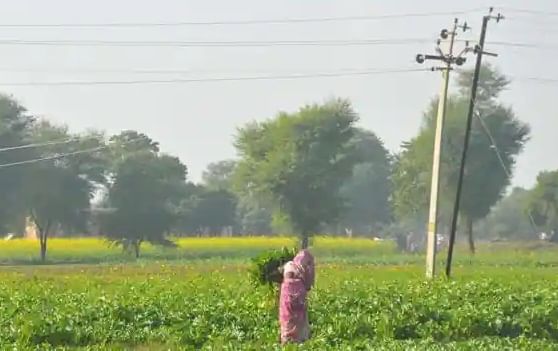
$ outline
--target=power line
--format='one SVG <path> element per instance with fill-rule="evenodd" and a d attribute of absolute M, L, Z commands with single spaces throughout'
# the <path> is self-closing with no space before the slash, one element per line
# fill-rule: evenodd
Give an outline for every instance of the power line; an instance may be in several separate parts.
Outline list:
<path fill-rule="evenodd" d="M 520 8 L 507 7 L 503 7 L 502 9 L 508 12 L 522 13 L 527 14 L 541 16 L 558 16 L 558 12 L 554 12 L 541 10 L 526 9 Z"/>
<path fill-rule="evenodd" d="M 256 70 L 252 69 L 247 70 L 235 68 L 234 71 L 230 69 L 211 70 L 209 69 L 140 69 L 99 69 L 92 68 L 90 69 L 86 67 L 82 68 L 60 68 L 20 67 L 18 68 L 0 67 L 0 72 L 7 73 L 38 73 L 61 74 L 105 74 L 112 73 L 116 74 L 165 75 L 175 74 L 178 75 L 198 75 L 202 74 L 207 75 L 241 73 L 261 74 L 265 73 L 270 74 L 303 74 L 302 72 L 290 72 L 280 68 L 273 71 Z M 377 71 L 377 69 L 366 67 L 357 68 L 354 67 L 350 68 L 337 68 L 330 73 L 350 73 L 366 71 Z M 304 74 L 323 74 L 323 71 L 315 70 Z"/>
<path fill-rule="evenodd" d="M 95 40 L 31 40 L 9 39 L 0 39 L 0 45 L 15 46 L 74 46 L 97 47 L 236 47 L 257 47 L 280 46 L 358 46 L 381 45 L 401 45 L 413 43 L 419 43 L 430 42 L 430 40 L 425 38 L 395 38 L 393 39 L 387 39 L 321 40 L 282 40 L 250 41 L 117 41 Z"/>
<path fill-rule="evenodd" d="M 544 20 L 541 21 L 541 17 L 524 17 L 512 16 L 510 17 L 506 17 L 506 19 L 510 20 L 513 22 L 521 23 L 521 22 L 530 24 L 530 26 L 535 25 L 541 29 L 554 29 L 553 27 L 549 27 L 550 22 L 547 22 L 555 19 L 553 17 L 549 17 Z"/>
<path fill-rule="evenodd" d="M 98 47 L 176 47 L 180 48 L 193 47 L 231 47 L 235 48 L 244 47 L 296 46 L 362 46 L 385 45 L 401 45 L 427 43 L 432 42 L 427 38 L 395 38 L 391 39 L 344 39 L 322 40 L 276 40 L 254 41 L 146 41 L 121 41 L 99 40 L 31 40 L 9 39 L 0 39 L 0 45 L 11 46 L 55 46 Z M 499 41 L 489 41 L 488 44 L 499 46 L 542 49 L 558 49 L 558 46 L 551 43 L 537 43 L 521 42 Z M 461 39 L 460 42 L 465 42 L 474 43 L 474 40 L 465 40 Z"/>
<path fill-rule="evenodd" d="M 496 41 L 492 41 L 488 43 L 491 45 L 500 46 L 515 47 L 522 48 L 543 49 L 549 49 L 554 50 L 558 49 L 558 46 L 556 45 L 551 44 L 547 43 L 532 43 L 518 42 Z"/>
<path fill-rule="evenodd" d="M 544 11 L 537 11 L 527 10 L 530 12 L 525 12 L 525 10 L 520 10 L 524 12 L 518 12 L 514 15 L 505 17 L 512 23 L 518 23 L 524 26 L 528 26 L 529 31 L 534 29 L 539 32 L 549 33 L 550 32 L 556 32 L 558 29 L 554 24 L 556 24 L 556 17 L 558 13 L 544 13 Z"/>
<path fill-rule="evenodd" d="M 0 72 L 9 73 L 60 73 L 64 74 L 68 73 L 77 74 L 92 74 L 104 73 L 137 74 L 190 74 L 213 73 L 223 73 L 223 70 L 219 71 L 213 70 L 197 70 L 175 69 L 108 69 L 70 68 L 28 68 L 16 68 L 0 67 Z"/>
<path fill-rule="evenodd" d="M 103 150 L 108 148 L 112 145 L 107 144 L 105 145 L 92 148 L 65 153 L 44 157 L 33 159 L 4 164 L 0 164 L 0 169 L 23 165 L 31 164 L 40 162 L 44 161 L 55 160 L 72 156 L 82 154 L 91 153 Z M 127 145 L 142 139 L 140 138 L 136 138 L 123 142 L 122 145 Z"/>
<path fill-rule="evenodd" d="M 490 130 L 486 124 L 483 117 L 477 112 L 475 115 L 479 121 L 482 127 L 490 141 L 491 145 L 491 147 L 495 152 L 499 161 L 499 162 L 505 173 L 508 178 L 511 178 L 512 174 L 511 173 L 508 169 L 506 165 L 502 155 Z"/>
<path fill-rule="evenodd" d="M 529 76 L 525 77 L 521 76 L 506 76 L 511 79 L 512 83 L 515 81 L 525 81 L 535 83 L 550 84 L 554 83 L 558 83 L 558 78 L 553 78 L 537 77 Z M 459 70 L 459 72 L 463 72 L 463 70 Z"/>
<path fill-rule="evenodd" d="M 75 138 L 64 139 L 66 140 L 55 141 L 40 143 L 36 143 L 23 145 L 15 146 L 0 148 L 0 153 L 3 152 L 12 151 L 16 150 L 34 148 L 48 146 L 67 144 L 79 139 L 78 137 L 73 137 Z"/>
<path fill-rule="evenodd" d="M 0 164 L 0 169 L 17 166 L 22 165 L 30 164 L 39 162 L 51 160 L 55 160 L 59 159 L 80 154 L 91 153 L 105 149 L 109 146 L 108 145 L 102 146 L 94 148 L 88 149 L 67 153 L 61 154 L 40 158 L 10 163 L 4 164 Z"/>
<path fill-rule="evenodd" d="M 191 83 L 214 82 L 249 81 L 266 80 L 287 80 L 296 79 L 319 78 L 361 76 L 396 73 L 418 72 L 431 71 L 428 69 L 418 69 L 372 70 L 348 72 L 317 73 L 307 74 L 279 75 L 232 77 L 201 78 L 181 79 L 164 79 L 142 80 L 103 81 L 62 81 L 40 82 L 0 82 L 0 86 L 78 86 L 87 85 L 91 86 L 96 85 L 127 85 L 150 84 L 178 84 Z"/>
<path fill-rule="evenodd" d="M 541 83 L 545 84 L 546 83 L 550 84 L 554 83 L 558 83 L 558 78 L 541 77 L 529 76 L 523 76 L 507 75 L 507 77 L 511 79 L 511 84 L 515 81 L 526 81 L 536 83 Z M 456 70 L 461 73 L 465 71 L 461 69 L 460 70 Z"/>
<path fill-rule="evenodd" d="M 558 49 L 558 46 L 553 43 L 544 43 L 536 42 L 532 43 L 528 42 L 522 42 L 500 41 L 487 41 L 487 45 L 488 44 L 496 46 L 511 47 L 521 48 L 542 49 Z M 460 42 L 465 42 L 470 44 L 472 43 L 476 43 L 476 40 L 462 39 L 461 38 Z"/>
<path fill-rule="evenodd" d="M 332 22 L 359 21 L 375 21 L 402 18 L 446 16 L 467 14 L 479 11 L 485 8 L 473 8 L 467 10 L 439 12 L 422 12 L 393 14 L 328 17 L 302 18 L 269 19 L 255 20 L 232 20 L 210 21 L 192 21 L 170 22 L 151 22 L 147 23 L 143 22 L 128 23 L 118 22 L 94 23 L 38 23 L 8 24 L 6 23 L 0 24 L 0 28 L 87 28 L 110 27 L 163 27 L 186 26 L 210 26 L 235 25 L 283 24 L 309 23 Z"/>
<path fill-rule="evenodd" d="M 537 82 L 544 83 L 558 83 L 558 78 L 551 78 L 533 77 L 516 77 L 515 79 L 527 81 Z"/>
<path fill-rule="evenodd" d="M 403 45 L 412 44 L 429 43 L 431 40 L 427 38 L 395 38 L 391 39 L 355 39 L 311 40 L 277 40 L 255 41 L 118 41 L 96 40 L 31 40 L 9 39 L 0 39 L 0 45 L 11 46 L 45 46 L 108 47 L 204 47 L 231 47 L 235 48 L 244 47 L 296 46 L 362 46 L 385 45 Z M 558 46 L 551 43 L 537 43 L 521 42 L 499 41 L 490 41 L 488 44 L 500 46 L 541 49 L 558 49 Z M 462 42 L 476 42 L 473 40 L 458 40 Z"/>
<path fill-rule="evenodd" d="M 307 73 L 280 75 L 235 77 L 200 78 L 184 79 L 157 79 L 113 81 L 67 81 L 45 82 L 24 82 L 4 83 L 0 82 L 0 86 L 28 86 L 73 85 L 119 85 L 152 84 L 210 82 L 229 81 L 262 80 L 281 80 L 336 77 L 351 76 L 361 76 L 379 74 L 397 73 L 430 71 L 430 69 L 407 69 L 381 70 L 366 69 L 356 71 L 352 69 L 339 69 L 334 72 L 326 73 Z M 111 73 L 134 74 L 181 74 L 204 73 L 210 73 L 209 71 L 205 72 L 200 72 L 185 70 L 67 70 L 63 69 L 57 70 L 25 69 L 19 69 L 0 68 L 0 72 L 49 73 Z M 537 83 L 558 83 L 558 78 L 537 77 L 507 76 L 514 81 L 528 81 Z M 5 150 L 0 148 L 0 152 Z M 54 145 L 59 142 L 53 142 Z M 24 147 L 33 147 L 32 145 Z M 12 147 L 15 149 L 21 147 Z"/>
<path fill-rule="evenodd" d="M 545 49 L 554 50 L 558 49 L 558 46 L 553 43 L 544 43 L 536 42 L 532 43 L 528 42 L 522 42 L 500 41 L 487 41 L 487 45 L 488 44 L 496 46 L 509 47 L 523 48 L 536 49 Z M 461 38 L 460 42 L 466 42 L 470 44 L 472 43 L 476 43 L 476 40 L 462 39 Z"/>
<path fill-rule="evenodd" d="M 497 156 L 499 163 L 506 175 L 508 179 L 512 179 L 512 174 L 506 165 L 501 152 L 492 133 L 486 124 L 481 114 L 477 112 L 475 115 L 480 122 L 481 127 L 485 132 L 488 137 L 491 144 L 491 148 L 493 149 Z M 533 230 L 536 231 L 536 224 L 532 215 L 529 211 L 527 214 L 531 225 Z"/>
<path fill-rule="evenodd" d="M 534 83 L 549 84 L 558 83 L 558 78 L 535 77 L 531 76 L 523 77 L 521 76 L 508 76 L 513 81 L 522 81 Z"/>

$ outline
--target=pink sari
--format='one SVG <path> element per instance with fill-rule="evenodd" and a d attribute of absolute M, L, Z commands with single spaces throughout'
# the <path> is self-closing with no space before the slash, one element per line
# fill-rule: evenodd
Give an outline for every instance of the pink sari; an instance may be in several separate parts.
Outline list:
<path fill-rule="evenodd" d="M 312 256 L 306 249 L 297 254 L 293 260 L 285 265 L 284 270 L 284 278 L 281 287 L 279 310 L 279 315 L 281 339 L 281 343 L 284 344 L 291 342 L 298 343 L 304 342 L 310 338 L 310 330 L 307 311 L 307 294 L 313 285 L 315 277 L 314 260 Z"/>

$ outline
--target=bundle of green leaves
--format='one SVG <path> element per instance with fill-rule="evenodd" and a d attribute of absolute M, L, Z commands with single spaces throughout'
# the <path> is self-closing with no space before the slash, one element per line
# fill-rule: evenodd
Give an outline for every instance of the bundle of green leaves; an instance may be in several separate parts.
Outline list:
<path fill-rule="evenodd" d="M 282 273 L 281 269 L 284 264 L 292 260 L 295 256 L 298 250 L 294 248 L 290 249 L 285 247 L 280 250 L 276 250 L 264 252 L 256 257 L 252 258 L 252 263 L 250 271 L 250 278 L 254 285 L 259 286 L 263 285 L 272 287 L 276 284 L 280 284 L 282 281 Z"/>

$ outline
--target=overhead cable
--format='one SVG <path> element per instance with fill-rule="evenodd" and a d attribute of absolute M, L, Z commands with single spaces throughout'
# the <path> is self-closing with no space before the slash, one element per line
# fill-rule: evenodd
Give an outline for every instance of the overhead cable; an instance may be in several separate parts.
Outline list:
<path fill-rule="evenodd" d="M 0 45 L 15 46 L 69 46 L 102 47 L 232 47 L 236 48 L 241 47 L 258 47 L 281 46 L 358 46 L 381 45 L 401 45 L 413 43 L 431 42 L 426 38 L 394 38 L 392 39 L 342 39 L 320 40 L 268 40 L 256 41 L 252 40 L 248 41 L 239 40 L 225 41 L 125 41 L 103 40 L 35 40 L 13 39 L 0 39 Z"/>
<path fill-rule="evenodd" d="M 83 86 L 106 85 L 130 85 L 153 84 L 182 84 L 191 83 L 214 82 L 254 81 L 277 80 L 305 79 L 312 78 L 319 78 L 360 76 L 401 73 L 431 71 L 428 69 L 420 69 L 413 68 L 409 69 L 376 70 L 331 72 L 304 74 L 278 75 L 245 76 L 243 77 L 214 77 L 210 78 L 160 79 L 126 80 L 100 81 L 61 81 L 39 82 L 4 82 L 0 81 L 0 86 Z"/>
<path fill-rule="evenodd" d="M 483 7 L 457 11 L 431 12 L 417 12 L 393 14 L 364 15 L 348 16 L 323 17 L 303 18 L 287 18 L 265 19 L 229 20 L 197 21 L 184 21 L 138 22 L 115 22 L 93 23 L 6 23 L 0 24 L 0 28 L 86 28 L 119 27 L 165 27 L 188 26 L 213 26 L 236 25 L 286 24 L 307 23 L 334 22 L 359 21 L 374 21 L 403 18 L 445 16 L 467 14 L 476 12 L 486 9 Z"/>

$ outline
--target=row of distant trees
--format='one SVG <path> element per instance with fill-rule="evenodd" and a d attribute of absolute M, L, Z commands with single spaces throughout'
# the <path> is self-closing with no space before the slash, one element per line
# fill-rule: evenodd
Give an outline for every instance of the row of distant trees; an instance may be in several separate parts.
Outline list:
<path fill-rule="evenodd" d="M 404 143 L 400 154 L 390 154 L 374 132 L 357 127 L 358 116 L 347 100 L 332 100 L 320 105 L 306 106 L 293 113 L 279 113 L 275 118 L 248 124 L 238 129 L 235 140 L 238 158 L 209 164 L 199 185 L 188 180 L 186 165 L 176 157 L 162 153 L 158 142 L 139 132 L 127 131 L 111 136 L 95 131 L 74 135 L 67 128 L 29 115 L 25 108 L 9 97 L 3 95 L 0 99 L 0 190 L 0 231 L 20 231 L 25 218 L 30 218 L 38 230 L 42 259 L 46 256 L 48 238 L 54 235 L 97 232 L 138 256 L 142 242 L 171 245 L 168 235 L 270 234 L 295 232 L 300 235 L 302 247 L 314 233 L 395 234 L 407 231 L 422 231 L 427 211 L 436 103 L 434 98 L 423 117 L 423 124 L 417 136 Z M 460 224 L 474 252 L 474 228 L 486 233 L 519 238 L 533 238 L 533 230 L 554 229 L 557 215 L 556 173 L 542 173 L 535 190 L 517 190 L 502 201 L 510 182 L 509 175 L 502 166 L 513 171 L 515 161 L 530 136 L 528 126 L 516 118 L 511 108 L 500 103 L 497 97 L 508 84 L 508 79 L 487 65 L 482 71 L 477 104 L 477 112 L 491 134 L 490 139 L 477 118 L 473 126 L 470 155 L 466 171 Z M 458 92 L 449 99 L 442 161 L 441 222 L 446 224 L 455 190 L 471 77 L 471 71 L 459 74 Z M 519 218 L 530 218 L 530 227 L 516 224 Z M 520 205 L 510 208 L 519 193 L 525 198 Z M 491 138 L 497 146 L 496 154 Z"/>

